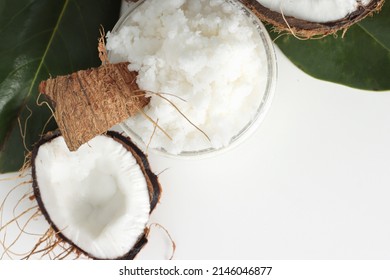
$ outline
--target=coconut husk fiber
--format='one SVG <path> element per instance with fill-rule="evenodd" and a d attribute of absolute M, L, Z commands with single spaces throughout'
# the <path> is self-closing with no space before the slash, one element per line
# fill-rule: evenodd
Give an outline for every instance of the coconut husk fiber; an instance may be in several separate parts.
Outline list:
<path fill-rule="evenodd" d="M 48 97 L 54 110 L 54 117 L 69 149 L 73 151 L 94 137 L 105 132 L 113 126 L 136 114 L 141 109 L 149 103 L 149 98 L 145 97 L 145 93 L 140 91 L 135 81 L 138 72 L 130 72 L 127 67 L 128 62 L 113 64 L 106 64 L 94 69 L 82 70 L 65 76 L 61 76 L 41 82 L 39 87 L 39 91 Z"/>

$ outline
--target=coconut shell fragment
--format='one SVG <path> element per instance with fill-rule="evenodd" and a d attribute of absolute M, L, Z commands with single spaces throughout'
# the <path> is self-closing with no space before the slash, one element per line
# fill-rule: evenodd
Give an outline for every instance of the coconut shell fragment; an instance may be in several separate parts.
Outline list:
<path fill-rule="evenodd" d="M 276 32 L 281 32 L 286 31 L 298 37 L 305 38 L 320 37 L 335 33 L 340 30 L 347 30 L 349 27 L 376 12 L 379 12 L 384 3 L 384 0 L 373 0 L 366 5 L 362 4 L 353 12 L 341 19 L 322 23 L 318 22 L 314 22 L 290 16 L 284 15 L 282 11 L 273 11 L 259 3 L 257 0 L 239 0 L 248 8 L 261 20 L 274 26 Z"/>
<path fill-rule="evenodd" d="M 39 87 L 39 91 L 48 97 L 54 110 L 54 116 L 67 145 L 71 151 L 77 150 L 80 146 L 96 136 L 105 132 L 113 126 L 136 114 L 141 109 L 149 103 L 149 98 L 145 97 L 144 92 L 140 91 L 135 81 L 137 74 L 136 72 L 130 72 L 127 67 L 128 63 L 119 63 L 115 64 L 106 64 L 97 68 L 79 71 L 69 75 L 61 76 L 41 82 Z"/>

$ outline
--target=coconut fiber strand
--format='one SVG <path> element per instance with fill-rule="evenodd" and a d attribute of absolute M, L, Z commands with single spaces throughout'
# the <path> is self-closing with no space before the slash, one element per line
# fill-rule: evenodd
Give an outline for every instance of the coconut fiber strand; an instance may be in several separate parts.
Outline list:
<path fill-rule="evenodd" d="M 119 63 L 117 64 L 107 64 L 98 68 L 79 71 L 69 75 L 46 80 L 40 84 L 39 90 L 49 98 L 54 109 L 54 116 L 61 132 L 69 149 L 73 151 L 78 149 L 78 147 L 90 140 L 95 136 L 103 133 L 113 126 L 136 114 L 142 108 L 148 104 L 149 100 L 139 89 L 135 81 L 137 74 L 136 72 L 130 72 L 127 67 L 128 63 Z"/>

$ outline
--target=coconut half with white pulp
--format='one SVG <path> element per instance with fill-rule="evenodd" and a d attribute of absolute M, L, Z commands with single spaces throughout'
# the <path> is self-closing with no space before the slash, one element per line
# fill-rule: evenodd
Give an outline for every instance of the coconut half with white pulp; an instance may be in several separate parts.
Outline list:
<path fill-rule="evenodd" d="M 273 25 L 277 31 L 288 31 L 300 37 L 309 38 L 315 36 L 321 36 L 335 33 L 339 30 L 346 30 L 352 25 L 356 23 L 375 12 L 379 11 L 385 0 L 239 0 L 248 7 L 262 20 Z"/>
<path fill-rule="evenodd" d="M 146 156 L 127 138 L 115 132 L 108 132 L 103 135 L 97 136 L 74 152 L 69 151 L 62 136 L 57 132 L 46 136 L 37 144 L 33 152 L 32 161 L 33 188 L 35 197 L 42 212 L 60 240 L 65 241 L 90 258 L 97 259 L 133 259 L 147 241 L 146 237 L 148 220 L 160 197 L 160 187 L 157 177 L 150 169 Z"/>

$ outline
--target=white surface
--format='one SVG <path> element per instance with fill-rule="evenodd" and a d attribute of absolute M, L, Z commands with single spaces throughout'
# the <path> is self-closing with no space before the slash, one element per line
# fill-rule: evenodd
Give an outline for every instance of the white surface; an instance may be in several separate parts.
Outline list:
<path fill-rule="evenodd" d="M 151 156 L 152 165 L 157 172 L 165 168 L 170 168 L 160 176 L 164 188 L 163 199 L 152 218 L 168 228 L 177 243 L 176 259 L 253 259 L 343 259 L 390 258 L 390 252 L 390 147 L 390 93 L 365 92 L 313 79 L 298 70 L 278 52 L 279 68 L 279 79 L 275 98 L 268 115 L 262 125 L 253 137 L 231 152 L 213 159 L 191 162 L 182 162 Z"/>
<path fill-rule="evenodd" d="M 151 218 L 151 222 L 157 222 L 167 228 L 177 245 L 176 259 L 390 259 L 390 139 L 390 92 L 377 93 L 357 90 L 313 79 L 299 71 L 278 50 L 279 74 L 276 95 L 268 115 L 256 133 L 239 147 L 215 158 L 196 161 L 176 160 L 150 155 L 151 166 L 156 173 L 168 168 L 160 177 L 163 188 L 162 198 Z M 139 259 L 165 258 L 170 255 L 169 241 L 164 232 L 152 226 L 149 243 L 139 255 Z M 9 189 L 8 184 L 0 183 L 0 199 Z M 6 211 L 9 216 L 13 204 L 9 202 Z"/>

